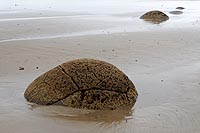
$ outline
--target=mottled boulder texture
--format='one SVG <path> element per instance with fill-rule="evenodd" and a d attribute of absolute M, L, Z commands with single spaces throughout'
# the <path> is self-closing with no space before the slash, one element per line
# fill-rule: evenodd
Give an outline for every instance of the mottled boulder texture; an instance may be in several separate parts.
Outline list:
<path fill-rule="evenodd" d="M 141 16 L 140 19 L 145 19 L 143 20 L 151 22 L 157 24 L 158 24 L 162 22 L 167 21 L 169 18 L 166 14 L 162 12 L 157 10 L 152 10 L 154 11 L 150 11 Z"/>
<path fill-rule="evenodd" d="M 73 60 L 62 64 L 54 68 L 43 74 L 37 78 L 29 85 L 24 94 L 24 96 L 27 100 L 27 101 L 43 105 L 48 105 L 57 104 L 77 108 L 83 108 L 99 110 L 110 110 L 118 108 L 122 106 L 129 105 L 133 106 L 136 101 L 138 94 L 133 83 L 131 81 L 125 74 L 112 64 L 102 61 L 91 59 L 80 59 L 76 60 Z"/>

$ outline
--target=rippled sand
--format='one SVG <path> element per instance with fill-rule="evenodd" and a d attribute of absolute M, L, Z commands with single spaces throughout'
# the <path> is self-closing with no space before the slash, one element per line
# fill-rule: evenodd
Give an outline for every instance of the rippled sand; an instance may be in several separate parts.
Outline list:
<path fill-rule="evenodd" d="M 165 2 L 159 1 L 149 2 L 132 2 L 130 1 L 112 4 L 112 2 L 102 3 L 97 1 L 92 2 L 88 0 L 91 5 L 86 7 L 86 4 L 80 4 L 78 8 L 71 1 L 71 6 L 65 10 L 58 10 L 55 5 L 51 5 L 51 9 L 47 8 L 45 11 L 34 7 L 32 10 L 26 9 L 20 9 L 20 2 L 17 7 L 0 11 L 0 115 L 0 132 L 5 133 L 33 133 L 37 132 L 48 133 L 53 133 L 57 132 L 61 133 L 90 132 L 103 133 L 101 132 L 128 133 L 137 132 L 144 133 L 200 133 L 200 113 L 200 61 L 200 16 L 199 1 L 169 1 Z M 56 106 L 40 106 L 26 102 L 23 96 L 24 91 L 31 81 L 41 74 L 63 62 L 74 59 L 87 57 L 104 60 L 115 65 L 126 73 L 136 86 L 139 96 L 136 105 L 132 108 L 128 107 L 111 111 L 103 111 L 85 110 Z M 139 19 L 142 14 L 151 9 L 160 9 L 169 15 L 170 19 L 167 21 L 158 25 L 152 24 Z M 169 14 L 179 6 L 185 7 L 182 14 L 178 15 Z M 18 70 L 21 66 L 25 70 Z"/>

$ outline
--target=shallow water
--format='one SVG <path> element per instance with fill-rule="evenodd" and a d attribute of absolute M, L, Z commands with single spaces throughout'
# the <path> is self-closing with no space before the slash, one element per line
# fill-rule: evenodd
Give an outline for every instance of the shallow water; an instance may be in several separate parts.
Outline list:
<path fill-rule="evenodd" d="M 35 6 L 30 6 L 27 2 L 21 0 L 17 2 L 18 6 L 11 5 L 14 3 L 4 3 L 4 9 L 0 13 L 0 104 L 0 132 L 11 133 L 37 132 L 52 133 L 58 132 L 62 133 L 71 132 L 124 132 L 129 133 L 134 132 L 171 133 L 196 133 L 200 132 L 199 122 L 200 124 L 200 81 L 199 83 L 200 73 L 200 44 L 199 29 L 200 25 L 199 10 L 198 8 L 199 2 L 183 1 L 176 2 L 172 1 L 137 2 L 127 1 L 127 3 L 118 1 L 114 5 L 112 1 L 104 2 L 92 1 L 76 4 L 77 1 L 68 3 L 70 8 L 63 8 L 64 5 L 58 5 L 53 3 L 43 4 L 39 7 Z M 85 57 L 105 60 L 117 66 L 126 73 L 136 86 L 139 96 L 134 108 L 126 108 L 110 111 L 99 111 L 85 110 L 56 106 L 43 106 L 27 103 L 23 96 L 25 89 L 32 80 L 44 72 L 55 66 L 68 60 Z M 164 23 L 156 25 L 142 21 L 138 18 L 145 12 L 155 8 L 159 8 L 167 12 L 170 17 L 170 19 Z M 177 15 L 169 14 L 170 11 L 174 11 L 177 6 L 184 6 L 183 14 Z M 19 71 L 19 67 L 24 67 L 24 71 Z M 39 3 L 35 1 L 35 5 Z"/>

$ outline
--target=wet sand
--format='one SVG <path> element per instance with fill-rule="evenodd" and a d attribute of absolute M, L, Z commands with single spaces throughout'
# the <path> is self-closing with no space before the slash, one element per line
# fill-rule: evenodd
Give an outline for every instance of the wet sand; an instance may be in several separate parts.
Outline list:
<path fill-rule="evenodd" d="M 144 7 L 143 9 L 140 2 L 136 2 L 136 8 L 130 9 L 130 3 L 119 5 L 117 11 L 115 5 L 112 8 L 112 3 L 101 13 L 99 8 L 92 8 L 85 11 L 83 7 L 79 12 L 71 11 L 60 11 L 32 9 L 12 9 L 0 11 L 0 114 L 0 132 L 11 133 L 33 133 L 37 132 L 52 133 L 58 132 L 63 133 L 70 132 L 74 133 L 79 132 L 95 132 L 99 133 L 106 132 L 121 132 L 129 133 L 134 132 L 147 133 L 196 133 L 200 132 L 199 122 L 200 124 L 200 80 L 200 44 L 200 21 L 198 5 L 199 1 L 187 2 L 179 1 L 176 6 L 173 1 L 164 2 L 156 1 L 149 5 L 155 5 L 151 8 L 159 8 L 166 12 L 170 19 L 167 21 L 158 25 L 152 24 L 139 19 L 142 14 L 150 9 L 147 2 L 142 2 Z M 99 111 L 75 109 L 71 108 L 55 106 L 41 106 L 29 103 L 25 101 L 23 94 L 27 86 L 38 76 L 50 69 L 66 61 L 79 58 L 92 58 L 106 61 L 115 65 L 125 73 L 134 83 L 138 91 L 139 95 L 138 99 L 134 108 L 125 108 L 112 111 Z M 170 14 L 177 6 L 182 6 L 187 9 L 182 10 L 183 14 L 177 15 Z M 25 70 L 19 70 L 21 66 Z M 118 10 L 125 9 L 124 11 Z"/>

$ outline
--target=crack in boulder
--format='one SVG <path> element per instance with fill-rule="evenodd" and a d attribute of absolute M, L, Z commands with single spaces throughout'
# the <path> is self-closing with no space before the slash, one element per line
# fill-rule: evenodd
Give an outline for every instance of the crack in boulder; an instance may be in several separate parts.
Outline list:
<path fill-rule="evenodd" d="M 65 70 L 61 65 L 59 65 L 59 69 L 60 67 L 61 69 L 66 75 L 70 77 L 72 81 L 80 91 L 80 88 L 78 84 L 76 82 Z"/>

